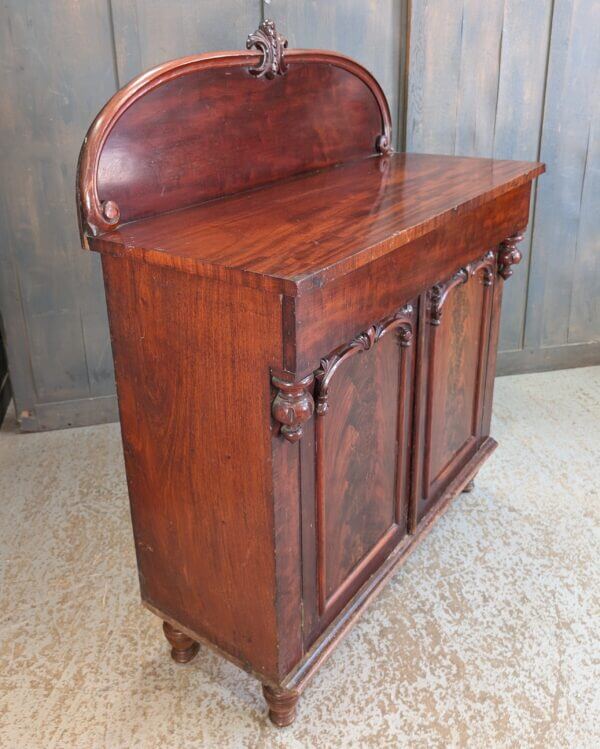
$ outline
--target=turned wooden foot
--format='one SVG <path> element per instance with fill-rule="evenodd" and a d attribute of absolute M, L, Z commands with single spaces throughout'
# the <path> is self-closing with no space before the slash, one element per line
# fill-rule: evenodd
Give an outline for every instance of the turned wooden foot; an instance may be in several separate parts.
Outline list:
<path fill-rule="evenodd" d="M 475 482 L 473 477 L 467 484 L 466 484 L 462 491 L 464 493 L 468 493 L 472 492 L 475 486 Z"/>
<path fill-rule="evenodd" d="M 171 626 L 168 622 L 163 621 L 163 630 L 166 638 L 172 647 L 171 652 L 171 657 L 178 663 L 187 663 L 193 659 L 198 652 L 199 648 L 199 644 L 187 635 Z"/>
<path fill-rule="evenodd" d="M 296 716 L 296 708 L 299 697 L 299 693 L 291 690 L 277 690 L 263 684 L 263 694 L 269 707 L 269 717 L 273 724 L 279 727 L 288 726 L 293 722 Z"/>

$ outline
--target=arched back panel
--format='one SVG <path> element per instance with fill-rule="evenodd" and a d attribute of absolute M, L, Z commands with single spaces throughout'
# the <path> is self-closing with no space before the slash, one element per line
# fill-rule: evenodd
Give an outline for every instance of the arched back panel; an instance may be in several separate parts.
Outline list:
<path fill-rule="evenodd" d="M 81 151 L 78 176 L 78 195 L 82 235 L 97 235 L 130 220 L 185 207 L 305 172 L 388 151 L 391 137 L 389 109 L 384 94 L 372 75 L 355 61 L 332 52 L 295 50 L 288 52 L 278 74 L 257 76 L 256 72 L 267 59 L 256 53 L 232 52 L 195 56 L 167 63 L 136 78 L 111 99 L 93 123 Z"/>

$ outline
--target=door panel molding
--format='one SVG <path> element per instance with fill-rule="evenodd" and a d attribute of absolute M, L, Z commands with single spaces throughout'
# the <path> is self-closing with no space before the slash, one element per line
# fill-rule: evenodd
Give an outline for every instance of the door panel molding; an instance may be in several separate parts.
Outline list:
<path fill-rule="evenodd" d="M 319 619 L 331 619 L 406 533 L 407 502 L 408 498 L 409 447 L 412 412 L 412 374 L 414 358 L 409 352 L 413 336 L 415 311 L 412 305 L 407 305 L 392 315 L 372 326 L 322 360 L 320 368 L 315 372 L 315 410 L 312 458 L 314 462 L 314 526 L 316 565 L 314 569 L 316 592 L 316 614 Z M 331 409 L 335 407 L 330 400 L 330 387 L 344 369 L 347 362 L 359 354 L 373 350 L 377 343 L 392 332 L 396 333 L 399 346 L 396 420 L 394 496 L 393 516 L 391 524 L 382 532 L 377 540 L 355 564 L 333 591 L 328 589 L 328 545 L 331 541 L 327 531 L 327 451 L 331 449 L 331 435 L 326 436 L 326 422 Z"/>

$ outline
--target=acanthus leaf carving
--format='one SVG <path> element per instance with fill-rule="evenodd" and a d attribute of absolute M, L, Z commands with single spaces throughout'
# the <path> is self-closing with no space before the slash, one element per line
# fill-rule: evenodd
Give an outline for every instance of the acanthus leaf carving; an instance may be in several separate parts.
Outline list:
<path fill-rule="evenodd" d="M 265 18 L 256 31 L 248 36 L 246 44 L 247 50 L 255 47 L 264 55 L 258 66 L 248 69 L 253 76 L 271 79 L 278 75 L 284 75 L 287 71 L 287 64 L 285 60 L 285 51 L 289 42 L 277 32 L 274 21 Z"/>
<path fill-rule="evenodd" d="M 328 357 L 321 359 L 320 366 L 315 375 L 317 385 L 316 410 L 317 414 L 321 416 L 327 413 L 329 406 L 328 397 L 331 380 L 342 363 L 354 355 L 371 349 L 384 335 L 393 330 L 397 329 L 399 342 L 402 347 L 408 347 L 412 341 L 412 316 L 413 309 L 411 305 L 407 305 L 380 323 L 371 326 L 365 331 L 356 336 L 351 342 L 340 348 Z"/>
<path fill-rule="evenodd" d="M 314 381 L 314 376 L 311 374 L 297 382 L 286 380 L 272 374 L 271 379 L 272 385 L 278 390 L 272 404 L 272 414 L 275 420 L 281 424 L 280 431 L 282 436 L 288 441 L 292 443 L 298 442 L 302 436 L 304 423 L 310 419 L 314 411 L 315 404 L 310 389 Z"/>
<path fill-rule="evenodd" d="M 519 264 L 522 258 L 522 254 L 516 245 L 522 240 L 524 235 L 521 233 L 516 233 L 501 243 L 498 258 L 498 272 L 505 281 L 513 275 L 513 270 L 511 266 Z"/>

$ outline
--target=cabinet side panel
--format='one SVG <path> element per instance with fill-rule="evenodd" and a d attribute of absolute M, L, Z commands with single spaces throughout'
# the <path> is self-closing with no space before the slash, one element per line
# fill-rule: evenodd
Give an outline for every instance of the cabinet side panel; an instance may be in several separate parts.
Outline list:
<path fill-rule="evenodd" d="M 281 313 L 278 297 L 109 256 L 102 257 L 118 390 L 122 432 L 141 589 L 143 600 L 194 633 L 209 640 L 246 667 L 266 676 L 277 676 L 274 533 L 271 467 L 269 369 L 281 351 Z"/>

